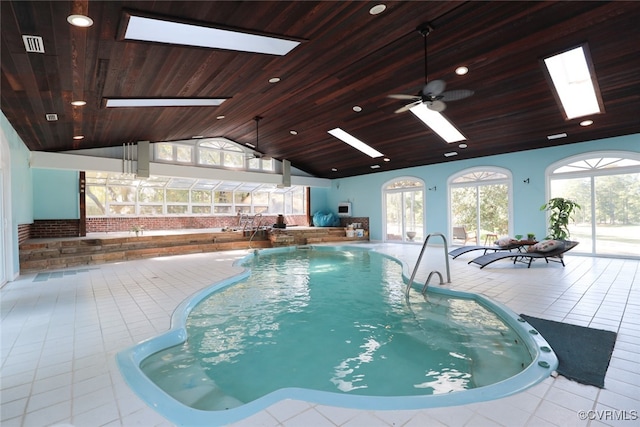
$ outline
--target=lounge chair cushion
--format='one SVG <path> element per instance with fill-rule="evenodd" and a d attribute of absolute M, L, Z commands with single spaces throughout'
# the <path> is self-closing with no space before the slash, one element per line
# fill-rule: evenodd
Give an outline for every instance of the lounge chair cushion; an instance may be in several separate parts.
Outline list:
<path fill-rule="evenodd" d="M 541 253 L 549 252 L 553 250 L 562 249 L 564 248 L 564 241 L 556 240 L 543 240 L 533 245 L 528 248 L 528 252 L 543 252 Z"/>
<path fill-rule="evenodd" d="M 498 246 L 502 248 L 507 247 L 512 245 L 512 244 L 517 241 L 509 236 L 505 236 L 500 238 L 494 243 Z"/>

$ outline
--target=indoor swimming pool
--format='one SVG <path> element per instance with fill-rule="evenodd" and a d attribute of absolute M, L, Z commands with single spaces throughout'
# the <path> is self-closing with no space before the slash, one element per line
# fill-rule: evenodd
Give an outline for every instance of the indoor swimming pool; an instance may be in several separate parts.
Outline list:
<path fill-rule="evenodd" d="M 241 419 L 287 397 L 330 405 L 364 409 L 412 409 L 459 404 L 502 397 L 522 390 L 548 377 L 557 364 L 555 356 L 546 343 L 528 324 L 504 307 L 482 297 L 433 287 L 424 295 L 419 292 L 420 286 L 405 295 L 406 267 L 394 259 L 366 248 L 316 247 L 270 249 L 254 252 L 243 259 L 244 273 L 204 290 L 181 305 L 175 312 L 172 331 L 117 354 L 119 365 L 129 385 L 150 405 L 175 424 L 222 424 Z"/>

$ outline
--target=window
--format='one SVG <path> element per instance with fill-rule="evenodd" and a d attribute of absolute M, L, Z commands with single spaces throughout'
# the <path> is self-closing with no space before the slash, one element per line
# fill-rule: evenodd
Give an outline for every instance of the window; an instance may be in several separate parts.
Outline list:
<path fill-rule="evenodd" d="M 576 201 L 581 207 L 574 215 L 574 221 L 569 225 L 570 239 L 579 241 L 576 251 L 600 255 L 623 256 L 637 256 L 640 245 L 640 154 L 631 152 L 593 152 L 569 158 L 553 164 L 547 169 L 548 199 L 555 197 L 563 197 Z"/>
<path fill-rule="evenodd" d="M 449 180 L 450 222 L 451 220 L 450 233 L 453 233 L 453 226 L 464 226 L 467 232 L 475 233 L 477 243 L 484 243 L 488 235 L 506 235 L 510 233 L 511 213 L 510 202 L 511 182 L 511 175 L 506 169 L 489 167 L 482 167 L 465 170 L 453 176 Z"/>
<path fill-rule="evenodd" d="M 249 147 L 245 147 L 225 138 L 208 138 L 195 142 L 187 141 L 154 143 L 154 160 L 160 162 L 178 164 L 191 164 L 204 167 L 209 167 L 251 170 L 255 171 L 274 172 L 275 168 L 274 159 L 267 157 L 256 158 L 253 151 Z"/>
<path fill-rule="evenodd" d="M 424 220 L 425 216 L 424 203 L 424 184 L 421 180 L 414 178 L 400 178 L 386 184 L 383 188 L 383 217 L 386 218 L 384 225 L 385 241 L 412 242 L 420 242 L 424 240 Z"/>
<path fill-rule="evenodd" d="M 124 174 L 108 174 L 97 172 L 86 172 L 87 185 L 86 190 L 87 217 L 122 216 L 203 215 L 235 215 L 239 212 L 250 214 L 288 214 L 301 215 L 306 213 L 306 187 L 279 188 L 272 184 L 229 182 L 214 180 L 186 178 L 151 177 L 147 179 L 140 179 Z"/>

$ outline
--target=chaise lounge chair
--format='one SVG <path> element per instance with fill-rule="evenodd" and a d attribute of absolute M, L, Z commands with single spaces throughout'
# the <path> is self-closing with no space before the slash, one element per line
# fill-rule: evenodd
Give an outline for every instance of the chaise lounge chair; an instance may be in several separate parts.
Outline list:
<path fill-rule="evenodd" d="M 484 250 L 484 254 L 487 254 L 488 251 L 492 251 L 496 252 L 501 251 L 511 251 L 519 248 L 523 245 L 519 243 L 512 243 L 505 246 L 492 245 L 480 246 L 463 246 L 455 249 L 449 252 L 449 255 L 454 259 L 463 254 L 473 251 L 480 250 Z"/>
<path fill-rule="evenodd" d="M 520 262 L 526 263 L 529 269 L 534 259 L 544 258 L 547 263 L 550 261 L 558 262 L 565 266 L 563 259 L 563 254 L 568 251 L 577 246 L 578 242 L 572 241 L 564 241 L 562 246 L 547 252 L 536 251 L 528 252 L 497 252 L 485 254 L 470 261 L 469 264 L 473 263 L 479 265 L 481 269 L 490 264 L 496 261 L 503 259 L 513 258 L 513 263 Z"/>

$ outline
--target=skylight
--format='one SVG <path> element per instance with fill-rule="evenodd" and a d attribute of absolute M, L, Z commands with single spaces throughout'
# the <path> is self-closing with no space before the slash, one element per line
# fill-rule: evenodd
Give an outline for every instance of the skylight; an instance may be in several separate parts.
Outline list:
<path fill-rule="evenodd" d="M 211 106 L 218 106 L 227 99 L 225 98 L 107 98 L 105 105 L 107 108 L 118 107 L 128 108 L 137 107 L 180 107 Z"/>
<path fill-rule="evenodd" d="M 557 95 L 567 119 L 571 119 L 601 112 L 595 85 L 596 79 L 592 64 L 587 59 L 586 44 L 578 47 L 544 59 L 545 64 Z"/>
<path fill-rule="evenodd" d="M 123 39 L 202 47 L 277 55 L 285 55 L 300 44 L 300 41 L 291 40 L 270 36 L 253 34 L 225 29 L 210 27 L 136 15 L 126 11 Z"/>
<path fill-rule="evenodd" d="M 466 137 L 444 116 L 438 112 L 428 109 L 424 103 L 420 103 L 409 110 L 448 143 L 458 142 L 466 139 Z"/>
<path fill-rule="evenodd" d="M 373 158 L 381 157 L 384 155 L 365 143 L 339 128 L 335 128 L 327 132 L 337 138 L 341 140 L 351 146 L 368 155 Z"/>

